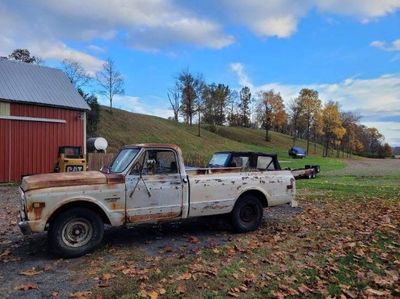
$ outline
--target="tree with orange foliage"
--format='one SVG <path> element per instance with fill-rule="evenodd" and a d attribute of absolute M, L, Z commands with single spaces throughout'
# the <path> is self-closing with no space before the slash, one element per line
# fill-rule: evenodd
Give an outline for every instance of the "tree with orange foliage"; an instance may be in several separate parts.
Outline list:
<path fill-rule="evenodd" d="M 384 157 L 392 157 L 393 155 L 393 150 L 391 146 L 387 143 L 386 142 L 383 146 L 383 151 Z"/>
<path fill-rule="evenodd" d="M 346 130 L 343 126 L 341 115 L 339 109 L 339 105 L 337 102 L 329 101 L 324 106 L 322 113 L 322 131 L 325 139 L 324 150 L 323 156 L 328 156 L 329 150 L 329 146 L 330 144 L 341 140 L 345 134 Z"/>
<path fill-rule="evenodd" d="M 272 90 L 267 91 L 262 91 L 258 93 L 259 98 L 259 102 L 257 111 L 257 119 L 265 130 L 265 140 L 270 141 L 269 131 L 273 128 L 278 130 L 284 126 L 287 122 L 288 116 L 286 112 L 282 97 L 281 97 L 280 93 L 276 93 Z"/>

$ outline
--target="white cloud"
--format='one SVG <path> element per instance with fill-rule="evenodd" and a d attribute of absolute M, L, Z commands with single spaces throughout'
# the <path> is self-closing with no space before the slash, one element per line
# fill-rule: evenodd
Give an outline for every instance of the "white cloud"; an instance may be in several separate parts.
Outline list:
<path fill-rule="evenodd" d="M 368 21 L 375 18 L 381 17 L 394 12 L 400 8 L 400 0 L 348 0 L 344 1 L 340 0 L 315 0 L 316 6 L 322 11 L 332 13 L 357 17 L 363 21 Z"/>
<path fill-rule="evenodd" d="M 249 78 L 247 74 L 244 70 L 244 65 L 241 63 L 239 63 L 235 62 L 237 63 L 232 63 L 230 64 L 230 68 L 238 77 L 240 86 L 247 86 L 252 89 L 254 87 Z"/>
<path fill-rule="evenodd" d="M 84 52 L 73 49 L 60 42 L 48 42 L 43 42 L 35 43 L 28 47 L 34 53 L 39 53 L 40 57 L 44 59 L 48 59 L 61 61 L 64 59 L 68 59 L 80 62 L 84 68 L 88 71 L 89 74 L 94 75 L 96 71 L 100 70 L 104 62 L 97 58 Z"/>
<path fill-rule="evenodd" d="M 276 0 L 272 1 L 258 0 L 249 0 L 245 1 L 239 0 L 223 0 L 223 5 L 220 9 L 233 24 L 242 24 L 259 36 L 264 37 L 276 37 L 283 38 L 288 37 L 297 31 L 298 24 L 303 17 L 312 9 L 316 9 L 322 13 L 327 13 L 335 15 L 345 15 L 353 17 L 363 22 L 367 22 L 394 12 L 400 8 L 400 0 L 304 0 L 300 1 L 294 0 Z"/>
<path fill-rule="evenodd" d="M 12 16 L 0 22 L 5 24 L 4 28 L 11 28 L 15 33 L 14 39 L 21 31 L 35 40 L 56 38 L 64 40 L 90 41 L 94 39 L 110 39 L 119 40 L 132 47 L 149 50 L 156 50 L 176 44 L 190 44 L 199 46 L 220 49 L 230 44 L 235 40 L 232 36 L 225 34 L 219 24 L 204 17 L 198 17 L 193 12 L 185 10 L 170 0 L 79 0 L 59 1 L 47 0 L 28 2 L 22 5 L 19 1 L 5 0 L 0 4 L 0 11 L 4 11 L 5 15 Z"/>
<path fill-rule="evenodd" d="M 241 67 L 231 68 L 238 76 L 239 86 L 248 85 L 254 94 L 261 90 L 267 90 L 272 89 L 281 94 L 286 103 L 298 96 L 299 91 L 303 88 L 311 88 L 318 91 L 322 100 L 325 101 L 331 100 L 339 102 L 343 110 L 359 113 L 362 117 L 361 122 L 366 124 L 374 123 L 379 130 L 386 136 L 388 142 L 394 143 L 398 143 L 395 138 L 400 139 L 400 74 L 395 74 L 385 75 L 375 78 L 364 79 L 360 78 L 349 78 L 340 82 L 327 84 L 319 83 L 303 85 L 293 84 L 270 83 L 254 86 L 245 71 L 243 64 L 239 63 L 234 64 Z M 246 78 L 245 82 L 242 78 Z"/>
<path fill-rule="evenodd" d="M 400 51 L 400 39 L 398 39 L 388 43 L 386 42 L 377 40 L 370 43 L 370 46 L 374 47 L 379 48 L 385 51 Z"/>

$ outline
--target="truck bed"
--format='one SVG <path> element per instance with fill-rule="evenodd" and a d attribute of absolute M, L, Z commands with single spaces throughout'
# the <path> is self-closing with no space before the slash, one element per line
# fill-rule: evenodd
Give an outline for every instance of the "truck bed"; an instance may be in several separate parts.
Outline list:
<path fill-rule="evenodd" d="M 237 198 L 248 190 L 256 190 L 265 196 L 268 207 L 291 202 L 296 190 L 287 188 L 293 177 L 290 171 L 281 170 L 277 171 L 260 171 L 256 170 L 244 171 L 239 167 L 231 168 L 200 168 L 187 170 L 190 193 L 190 202 L 189 217 L 197 216 L 218 214 L 231 212 Z"/>

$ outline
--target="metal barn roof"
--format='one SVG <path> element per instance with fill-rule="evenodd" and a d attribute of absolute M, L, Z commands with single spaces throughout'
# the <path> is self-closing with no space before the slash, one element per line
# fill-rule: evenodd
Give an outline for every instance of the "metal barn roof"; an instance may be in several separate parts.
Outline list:
<path fill-rule="evenodd" d="M 71 83 L 68 78 L 61 70 L 32 64 L 8 60 L 4 59 L 0 59 L 0 99 L 12 102 L 19 102 L 46 105 L 84 110 L 90 110 L 90 108 Z"/>

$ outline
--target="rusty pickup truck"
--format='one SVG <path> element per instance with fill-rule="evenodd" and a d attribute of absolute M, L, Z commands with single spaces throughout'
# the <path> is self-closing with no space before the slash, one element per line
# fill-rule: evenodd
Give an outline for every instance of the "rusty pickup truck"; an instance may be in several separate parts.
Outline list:
<path fill-rule="evenodd" d="M 42 174 L 24 177 L 20 187 L 21 203 L 19 227 L 24 234 L 47 231 L 49 248 L 62 257 L 75 257 L 83 255 L 91 251 L 101 243 L 105 224 L 116 226 L 183 219 L 193 217 L 223 214 L 229 214 L 234 229 L 239 232 L 253 231 L 260 225 L 263 215 L 263 208 L 289 203 L 294 199 L 296 190 L 294 177 L 290 171 L 280 170 L 244 169 L 240 167 L 202 168 L 185 169 L 180 148 L 176 145 L 162 144 L 136 144 L 123 147 L 109 166 L 101 171 L 93 171 L 74 173 L 62 173 Z"/>

